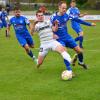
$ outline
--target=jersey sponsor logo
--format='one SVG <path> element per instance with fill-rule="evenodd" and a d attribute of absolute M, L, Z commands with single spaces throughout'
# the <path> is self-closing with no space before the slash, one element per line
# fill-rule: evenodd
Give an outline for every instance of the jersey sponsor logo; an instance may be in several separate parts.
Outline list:
<path fill-rule="evenodd" d="M 46 26 L 39 28 L 39 31 L 43 30 L 50 27 L 48 24 L 47 26 Z"/>

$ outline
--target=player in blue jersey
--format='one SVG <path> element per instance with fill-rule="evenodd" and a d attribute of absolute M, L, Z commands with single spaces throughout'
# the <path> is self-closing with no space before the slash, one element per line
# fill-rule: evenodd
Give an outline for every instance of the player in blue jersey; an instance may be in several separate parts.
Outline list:
<path fill-rule="evenodd" d="M 10 30 L 10 26 L 13 25 L 15 31 L 16 37 L 21 46 L 24 48 L 27 53 L 32 59 L 36 61 L 36 57 L 35 57 L 30 49 L 30 47 L 33 48 L 34 47 L 34 43 L 30 34 L 29 33 L 28 28 L 27 30 L 27 26 L 28 24 L 30 31 L 31 29 L 31 25 L 29 21 L 26 17 L 22 16 L 21 13 L 20 9 L 17 7 L 14 9 L 14 14 L 15 16 L 10 19 L 10 24 L 8 26 L 8 32 Z"/>
<path fill-rule="evenodd" d="M 7 11 L 6 13 L 4 6 L 2 9 L 2 19 L 1 17 L 2 23 L 2 27 L 5 27 L 5 32 L 7 38 L 9 35 L 9 33 L 7 31 L 7 22 L 9 22 L 8 16 Z M 6 21 L 6 19 L 7 19 L 7 20 Z"/>
<path fill-rule="evenodd" d="M 7 12 L 6 12 L 4 7 L 1 7 L 2 9 L 0 17 L 2 22 L 2 27 L 1 28 L 5 27 L 3 28 L 5 28 L 5 33 L 7 38 L 9 35 L 9 33 L 7 31 L 7 22 L 9 21 L 8 17 Z M 6 19 L 7 19 L 7 20 L 6 21 Z"/>
<path fill-rule="evenodd" d="M 73 20 L 71 20 L 71 25 L 74 31 L 77 33 L 78 37 L 75 38 L 75 41 L 79 41 L 79 45 L 82 49 L 83 47 L 83 34 L 84 34 L 82 29 L 80 23 L 77 22 Z M 82 14 L 80 14 L 80 12 L 78 8 L 76 6 L 76 1 L 72 0 L 70 4 L 71 7 L 67 10 L 67 14 L 71 16 L 73 16 L 77 18 L 82 17 L 86 15 L 86 13 Z"/>
<path fill-rule="evenodd" d="M 84 33 L 81 27 L 80 23 L 77 22 L 73 20 L 71 20 L 71 26 L 75 32 L 76 32 L 78 36 L 75 38 L 75 41 L 78 41 L 79 43 L 80 48 L 84 48 L 83 47 Z M 83 17 L 83 16 L 87 15 L 87 13 L 81 14 L 79 10 L 76 6 L 76 1 L 74 0 L 72 0 L 70 4 L 71 7 L 67 10 L 67 14 L 70 16 L 72 16 L 76 18 Z M 77 60 L 77 55 L 76 53 L 73 57 L 73 64 L 75 67 L 75 63 Z"/>
<path fill-rule="evenodd" d="M 2 7 L 0 5 L 0 29 L 2 29 L 2 22 L 1 17 L 2 19 L 1 15 L 2 17 Z"/>
<path fill-rule="evenodd" d="M 87 65 L 84 63 L 83 58 L 83 53 L 81 48 L 77 45 L 75 41 L 71 36 L 71 35 L 68 34 L 67 26 L 66 25 L 68 20 L 70 19 L 78 22 L 79 23 L 84 24 L 90 26 L 94 26 L 95 24 L 96 23 L 92 23 L 86 22 L 80 19 L 76 18 L 72 17 L 74 16 L 69 16 L 66 12 L 67 6 L 66 2 L 62 1 L 61 0 L 58 4 L 58 7 L 59 11 L 55 13 L 51 16 L 51 22 L 54 27 L 56 25 L 56 30 L 54 32 L 55 36 L 60 43 L 64 46 L 74 49 L 78 55 L 79 62 L 77 63 L 80 65 L 85 69 L 87 69 Z M 57 24 L 54 23 L 58 23 L 58 26 Z"/>

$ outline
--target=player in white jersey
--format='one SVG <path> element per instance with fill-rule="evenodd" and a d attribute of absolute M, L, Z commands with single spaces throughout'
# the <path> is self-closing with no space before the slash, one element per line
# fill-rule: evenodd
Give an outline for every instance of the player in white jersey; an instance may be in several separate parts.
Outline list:
<path fill-rule="evenodd" d="M 68 71 L 70 71 L 72 74 L 72 70 L 70 65 L 71 61 L 70 55 L 66 52 L 64 47 L 58 42 L 54 39 L 53 38 L 53 31 L 56 31 L 56 27 L 58 27 L 58 25 L 56 25 L 52 27 L 51 28 L 50 21 L 45 20 L 44 17 L 43 12 L 39 11 L 37 11 L 36 14 L 37 22 L 34 26 L 33 30 L 37 31 L 40 38 L 40 44 L 41 42 L 40 49 L 38 57 L 38 61 L 37 68 L 41 67 L 40 66 L 43 62 L 43 61 L 45 58 L 49 50 L 52 50 L 57 52 L 60 53 L 64 60 L 64 62 Z"/>

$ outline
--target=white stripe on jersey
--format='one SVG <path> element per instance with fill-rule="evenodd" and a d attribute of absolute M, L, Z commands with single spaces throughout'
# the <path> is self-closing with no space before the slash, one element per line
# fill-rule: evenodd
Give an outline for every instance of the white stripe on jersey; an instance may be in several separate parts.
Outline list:
<path fill-rule="evenodd" d="M 53 40 L 53 34 L 51 26 L 50 21 L 44 20 L 46 21 L 40 22 L 38 22 L 35 26 L 35 30 L 37 31 L 40 38 L 41 45 L 43 43 L 49 42 Z"/>

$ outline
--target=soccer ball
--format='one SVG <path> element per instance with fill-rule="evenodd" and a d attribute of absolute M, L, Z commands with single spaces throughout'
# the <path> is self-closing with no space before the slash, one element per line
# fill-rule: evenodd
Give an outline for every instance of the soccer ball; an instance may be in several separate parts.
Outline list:
<path fill-rule="evenodd" d="M 71 71 L 66 70 L 62 72 L 61 76 L 62 80 L 71 80 L 72 78 L 72 71 Z"/>

